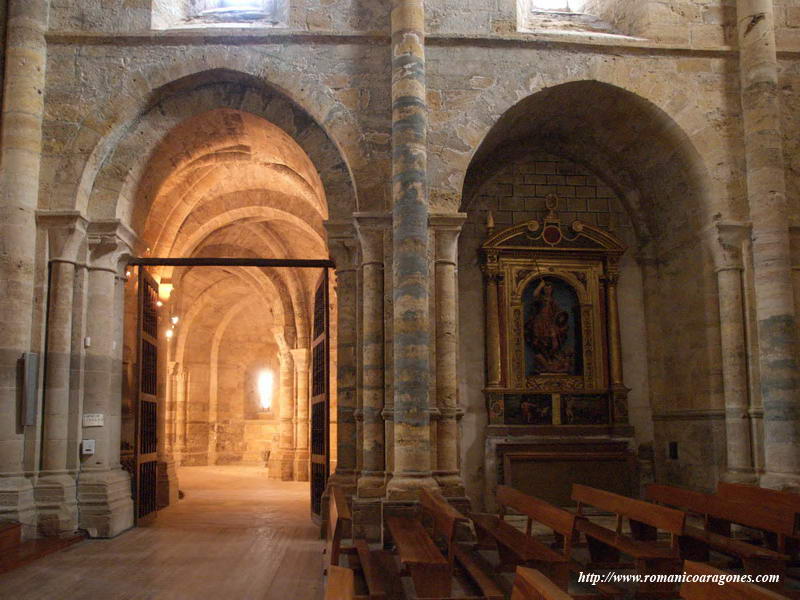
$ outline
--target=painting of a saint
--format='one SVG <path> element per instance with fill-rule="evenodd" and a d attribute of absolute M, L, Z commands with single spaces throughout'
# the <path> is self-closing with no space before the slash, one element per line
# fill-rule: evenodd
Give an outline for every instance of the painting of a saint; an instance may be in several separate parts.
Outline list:
<path fill-rule="evenodd" d="M 523 294 L 525 355 L 526 359 L 526 376 L 545 374 L 580 375 L 582 371 L 582 349 L 580 331 L 580 304 L 575 290 L 564 281 L 555 277 L 545 277 L 535 280 L 528 285 Z"/>

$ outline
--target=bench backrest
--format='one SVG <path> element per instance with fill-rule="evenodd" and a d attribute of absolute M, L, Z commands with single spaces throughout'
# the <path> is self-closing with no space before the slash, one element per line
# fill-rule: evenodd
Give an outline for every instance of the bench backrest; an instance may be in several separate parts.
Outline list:
<path fill-rule="evenodd" d="M 769 489 L 756 486 L 736 483 L 718 482 L 717 495 L 726 500 L 747 504 L 753 506 L 760 506 L 789 513 L 793 515 L 795 533 L 800 535 L 800 494 Z"/>
<path fill-rule="evenodd" d="M 561 589 L 544 575 L 540 571 L 524 567 L 518 567 L 514 581 L 511 600 L 570 600 L 573 598 Z"/>
<path fill-rule="evenodd" d="M 452 546 L 455 541 L 456 530 L 458 522 L 463 522 L 467 523 L 470 521 L 451 505 L 447 501 L 444 497 L 437 493 L 427 489 L 423 489 L 420 496 L 420 501 L 423 513 L 433 521 L 434 537 L 441 537 L 445 542 L 447 546 L 447 557 L 452 566 L 454 556 L 452 550 Z"/>
<path fill-rule="evenodd" d="M 731 574 L 706 564 L 685 560 L 683 570 L 688 576 L 706 578 L 706 581 L 693 581 L 682 583 L 680 589 L 680 597 L 685 600 L 727 600 L 734 598 L 741 600 L 785 600 L 785 596 L 754 584 L 728 581 L 723 586 L 710 578 L 714 578 L 730 576 Z"/>
<path fill-rule="evenodd" d="M 338 565 L 338 561 L 341 543 L 344 535 L 344 531 L 347 523 L 352 521 L 351 511 L 343 491 L 338 485 L 331 485 L 330 489 L 328 519 L 328 523 L 326 529 L 326 545 L 325 562 L 326 570 L 329 565 Z"/>
<path fill-rule="evenodd" d="M 572 490 L 572 499 L 578 503 L 578 513 L 582 515 L 582 507 L 586 505 L 616 514 L 618 518 L 618 534 L 621 527 L 621 517 L 626 517 L 631 521 L 635 521 L 669 533 L 675 536 L 682 535 L 684 528 L 686 515 L 681 511 L 630 498 L 606 491 L 574 483 Z"/>
<path fill-rule="evenodd" d="M 354 574 L 351 569 L 335 566 L 330 566 L 328 573 L 328 578 L 325 596 L 325 600 L 351 600 L 355 598 Z"/>
<path fill-rule="evenodd" d="M 693 513 L 705 516 L 708 512 L 710 495 L 703 493 L 673 486 L 656 484 L 651 484 L 646 487 L 645 498 L 649 501 L 681 509 Z"/>
<path fill-rule="evenodd" d="M 533 522 L 546 526 L 564 539 L 565 551 L 569 556 L 572 541 L 575 534 L 575 522 L 577 518 L 575 514 L 552 505 L 545 501 L 528 495 L 508 486 L 501 485 L 497 487 L 496 499 L 499 506 L 501 517 L 505 516 L 507 508 L 511 508 L 517 512 L 527 517 L 527 534 L 531 535 Z"/>
<path fill-rule="evenodd" d="M 731 501 L 718 496 L 710 496 L 708 507 L 708 516 L 713 518 L 726 520 L 743 526 L 775 533 L 782 536 L 793 536 L 795 529 L 795 514 L 770 508 L 762 505 L 754 505 Z"/>

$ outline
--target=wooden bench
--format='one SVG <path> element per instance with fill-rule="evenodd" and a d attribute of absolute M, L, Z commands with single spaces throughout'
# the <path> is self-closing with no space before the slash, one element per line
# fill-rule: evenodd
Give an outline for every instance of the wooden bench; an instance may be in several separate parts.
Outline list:
<path fill-rule="evenodd" d="M 497 548 L 500 559 L 499 570 L 512 570 L 519 565 L 536 568 L 542 571 L 562 589 L 568 588 L 572 546 L 575 535 L 576 515 L 509 487 L 500 485 L 497 490 L 496 501 L 500 508 L 500 515 L 476 513 L 470 515 L 476 529 L 480 546 L 489 544 Z M 551 529 L 562 546 L 560 550 L 550 548 L 532 536 L 532 525 L 534 521 Z M 520 531 L 505 520 L 509 508 L 527 517 L 526 533 Z"/>
<path fill-rule="evenodd" d="M 678 541 L 683 532 L 686 516 L 683 512 L 575 483 L 572 489 L 572 499 L 577 502 L 578 516 L 585 516 L 584 507 L 590 506 L 616 515 L 616 527 L 613 531 L 583 518 L 576 520 L 576 530 L 585 535 L 588 543 L 591 561 L 590 567 L 613 568 L 620 566 L 621 553 L 634 559 L 634 568 L 638 574 L 674 574 L 679 572 L 681 562 L 678 549 Z M 636 590 L 636 597 L 674 596 L 674 584 L 648 581 L 639 583 Z M 666 545 L 657 542 L 658 530 L 668 532 L 671 542 Z M 623 518 L 628 519 L 632 537 L 623 535 Z"/>
<path fill-rule="evenodd" d="M 476 559 L 471 553 L 468 547 L 456 541 L 457 528 L 459 523 L 469 524 L 469 520 L 451 505 L 440 495 L 424 489 L 421 494 L 421 504 L 423 515 L 431 519 L 434 539 L 441 539 L 445 546 L 452 576 L 454 567 L 456 562 L 462 567 L 470 579 L 480 590 L 483 598 L 487 600 L 504 600 L 503 592 L 489 574 L 484 570 Z"/>
<path fill-rule="evenodd" d="M 711 580 L 709 581 L 687 582 L 682 584 L 680 588 L 680 597 L 685 600 L 785 600 L 786 597 L 758 585 L 739 582 L 727 582 L 723 585 Z M 687 575 L 710 578 L 717 577 L 724 577 L 730 574 L 706 564 L 690 561 L 685 561 L 683 570 Z"/>
<path fill-rule="evenodd" d="M 786 527 L 790 527 L 789 522 L 778 513 L 759 506 L 732 502 L 717 496 L 670 486 L 652 484 L 646 488 L 646 497 L 651 501 L 678 508 L 702 516 L 704 520 L 704 528 L 687 525 L 679 543 L 682 558 L 704 562 L 709 560 L 711 550 L 739 559 L 747 573 L 754 575 L 765 574 L 778 574 L 783 579 L 789 557 L 764 547 L 751 544 L 731 537 L 731 522 L 751 528 L 786 531 Z M 779 584 L 776 589 L 780 589 L 783 584 Z"/>
<path fill-rule="evenodd" d="M 328 522 L 326 529 L 325 568 L 326 575 L 333 566 L 338 566 L 342 555 L 349 555 L 350 566 L 360 570 L 363 574 L 368 591 L 368 599 L 373 600 L 387 600 L 387 578 L 380 551 L 371 551 L 365 539 L 353 539 L 352 545 L 346 546 L 342 544 L 345 532 L 348 527 L 352 528 L 352 518 L 351 511 L 344 494 L 340 487 L 332 484 L 330 491 Z"/>
<path fill-rule="evenodd" d="M 765 537 L 772 549 L 776 550 L 781 553 L 797 553 L 800 548 L 800 494 L 769 489 L 751 485 L 723 482 L 719 482 L 717 488 L 717 496 L 726 500 L 756 506 L 766 507 L 770 510 L 790 515 L 786 519 L 791 519 L 793 523 L 791 535 L 775 531 L 765 531 Z"/>
<path fill-rule="evenodd" d="M 572 600 L 571 596 L 561 589 L 553 582 L 546 577 L 539 571 L 520 566 L 517 568 L 511 598 L 511 600 Z"/>
<path fill-rule="evenodd" d="M 352 570 L 334 565 L 330 565 L 328 569 L 328 575 L 325 596 L 325 600 L 353 600 L 355 596 L 354 574 Z"/>
<path fill-rule="evenodd" d="M 444 557 L 428 534 L 423 525 L 420 521 L 411 517 L 391 516 L 386 518 L 386 524 L 396 547 L 399 559 L 404 569 L 410 574 L 418 597 L 423 598 L 446 598 L 450 596 L 452 587 L 451 571 L 450 562 Z"/>
<path fill-rule="evenodd" d="M 344 493 L 339 486 L 331 485 L 330 489 L 328 519 L 326 530 L 326 544 L 324 552 L 325 557 L 324 564 L 324 575 L 331 565 L 338 566 L 341 553 L 351 553 L 355 551 L 351 548 L 342 548 L 342 542 L 346 528 L 352 526 L 352 515 Z"/>

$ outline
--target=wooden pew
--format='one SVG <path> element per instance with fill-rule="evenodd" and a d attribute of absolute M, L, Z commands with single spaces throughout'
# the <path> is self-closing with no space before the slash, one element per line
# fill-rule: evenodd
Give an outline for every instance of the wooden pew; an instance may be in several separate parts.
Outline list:
<path fill-rule="evenodd" d="M 417 596 L 421 598 L 446 598 L 450 596 L 452 587 L 451 569 L 450 562 L 444 557 L 428 534 L 421 522 L 411 517 L 391 516 L 386 518 L 386 524 L 396 547 L 398 556 L 403 567 L 411 576 Z"/>
<path fill-rule="evenodd" d="M 612 568 L 620 564 L 621 553 L 633 557 L 635 570 L 639 574 L 674 574 L 679 572 L 681 561 L 679 557 L 678 542 L 684 528 L 686 515 L 680 511 L 633 499 L 609 492 L 574 483 L 572 490 L 572 499 L 577 502 L 578 516 L 585 516 L 584 507 L 590 506 L 616 515 L 616 531 L 608 529 L 583 518 L 576 521 L 576 530 L 585 535 L 588 543 L 592 566 Z M 652 582 L 642 582 L 637 585 L 636 597 L 674 597 L 674 585 L 670 583 Z M 656 542 L 659 529 L 670 534 L 670 544 L 666 546 Z M 628 519 L 632 537 L 622 535 L 623 518 Z"/>
<path fill-rule="evenodd" d="M 324 552 L 324 574 L 331 565 L 338 566 L 340 555 L 344 553 L 354 553 L 354 548 L 342 548 L 342 542 L 345 530 L 348 526 L 352 526 L 352 518 L 350 508 L 343 492 L 339 486 L 333 485 L 330 488 L 328 519 L 326 530 L 326 544 Z"/>
<path fill-rule="evenodd" d="M 475 585 L 481 590 L 482 598 L 489 600 L 504 600 L 504 595 L 494 580 L 480 565 L 472 555 L 468 548 L 456 541 L 457 524 L 462 523 L 468 524 L 470 520 L 465 517 L 451 505 L 440 495 L 426 489 L 421 492 L 421 504 L 423 515 L 427 516 L 433 522 L 433 537 L 441 539 L 445 546 L 452 576 L 455 563 L 457 561 Z"/>
<path fill-rule="evenodd" d="M 500 515 L 474 513 L 470 515 L 476 529 L 480 543 L 485 544 L 490 543 L 497 547 L 500 558 L 499 570 L 510 570 L 519 565 L 536 568 L 542 571 L 562 589 L 568 590 L 572 545 L 575 535 L 576 515 L 506 486 L 500 485 L 497 490 L 496 500 L 500 508 Z M 539 541 L 531 535 L 533 521 L 550 528 L 562 543 L 562 548 L 558 550 L 552 549 Z M 526 534 L 520 531 L 504 520 L 509 508 L 527 517 Z"/>
<path fill-rule="evenodd" d="M 682 584 L 680 588 L 680 597 L 684 600 L 786 600 L 784 596 L 755 584 L 736 582 L 728 582 L 722 585 L 712 581 L 706 582 L 687 582 Z M 684 572 L 692 576 L 720 577 L 730 574 L 705 564 L 691 561 L 686 561 L 683 568 Z"/>
<path fill-rule="evenodd" d="M 561 589 L 553 582 L 546 577 L 539 571 L 520 566 L 516 571 L 511 600 L 572 600 L 571 596 Z"/>
<path fill-rule="evenodd" d="M 328 575 L 325 596 L 325 600 L 353 600 L 355 597 L 354 572 L 350 569 L 341 567 L 334 565 L 328 567 Z"/>
<path fill-rule="evenodd" d="M 338 566 L 342 555 L 354 556 L 357 560 L 351 560 L 350 565 L 360 569 L 363 574 L 368 591 L 368 599 L 373 600 L 386 600 L 387 593 L 387 577 L 379 551 L 371 551 L 365 539 L 353 539 L 353 544 L 349 546 L 343 546 L 344 532 L 348 526 L 352 528 L 352 515 L 344 493 L 339 486 L 331 485 L 330 492 L 328 522 L 326 529 L 325 566 L 324 574 L 328 574 L 333 566 Z"/>
<path fill-rule="evenodd" d="M 764 532 L 771 548 L 781 553 L 797 553 L 800 548 L 800 500 L 800 494 L 769 489 L 751 485 L 723 482 L 719 482 L 717 488 L 717 496 L 726 500 L 756 506 L 766 507 L 771 510 L 792 515 L 793 523 L 793 530 L 791 536 L 781 532 L 769 531 Z"/>
<path fill-rule="evenodd" d="M 789 556 L 730 537 L 732 523 L 755 529 L 788 532 L 793 525 L 779 511 L 772 511 L 761 506 L 732 502 L 717 496 L 670 486 L 651 484 L 646 489 L 647 500 L 678 508 L 704 517 L 704 528 L 687 525 L 679 543 L 682 559 L 709 561 L 709 549 L 740 559 L 747 573 L 754 575 L 765 574 L 779 574 L 783 582 Z M 774 589 L 781 589 L 783 584 L 778 584 Z"/>

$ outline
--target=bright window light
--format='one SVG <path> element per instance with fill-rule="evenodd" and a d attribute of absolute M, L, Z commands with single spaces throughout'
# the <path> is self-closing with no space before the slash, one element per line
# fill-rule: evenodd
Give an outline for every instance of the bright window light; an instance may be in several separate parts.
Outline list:
<path fill-rule="evenodd" d="M 534 10 L 541 10 L 563 12 L 579 12 L 583 10 L 584 0 L 533 0 L 532 5 Z"/>
<path fill-rule="evenodd" d="M 272 409 L 274 376 L 272 371 L 268 370 L 264 370 L 259 373 L 257 383 L 261 409 L 264 411 L 269 411 Z"/>
<path fill-rule="evenodd" d="M 220 8 L 239 10 L 263 10 L 263 3 L 260 3 L 253 0 L 221 0 L 220 4 Z"/>

